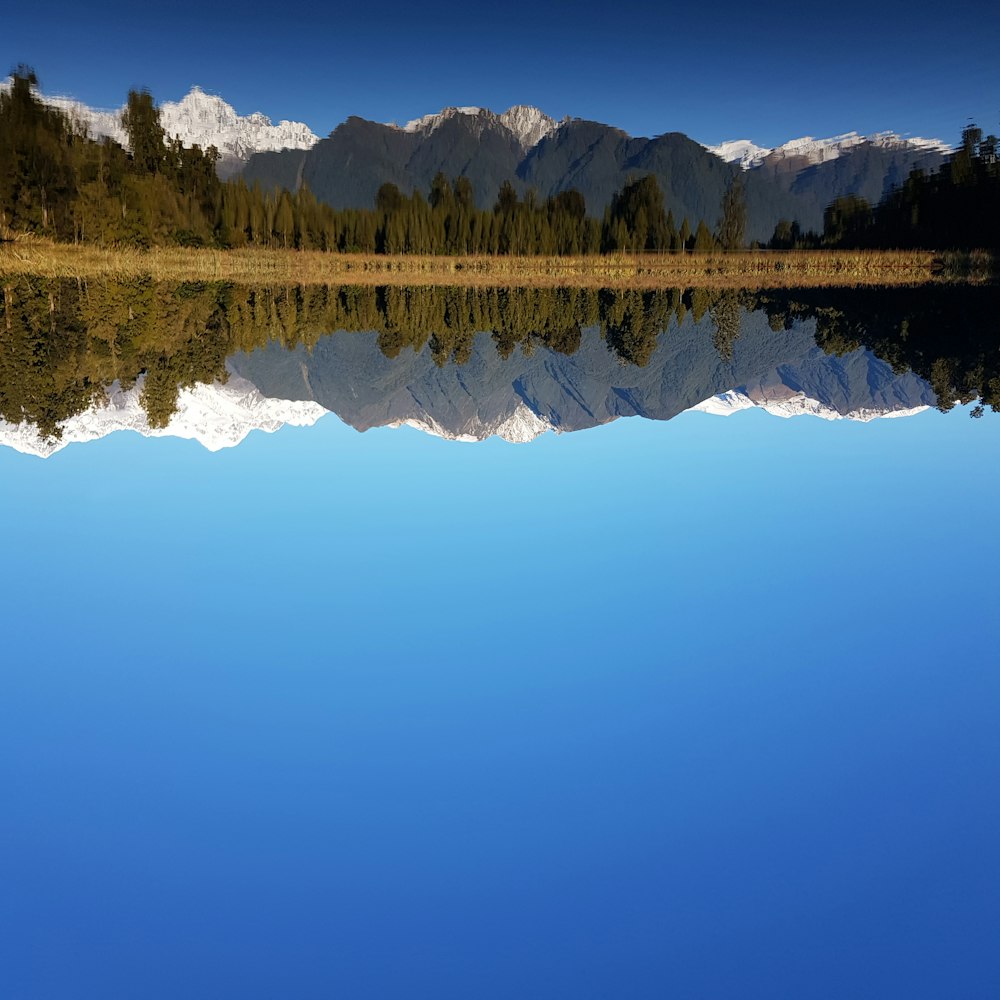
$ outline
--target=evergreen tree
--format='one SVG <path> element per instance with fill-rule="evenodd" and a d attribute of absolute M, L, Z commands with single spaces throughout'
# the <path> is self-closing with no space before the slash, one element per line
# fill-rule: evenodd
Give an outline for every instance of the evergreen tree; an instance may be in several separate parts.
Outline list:
<path fill-rule="evenodd" d="M 717 231 L 717 239 L 720 247 L 724 250 L 735 250 L 743 248 L 745 244 L 745 232 L 747 220 L 747 211 L 742 180 L 737 174 L 728 186 L 723 199 L 722 212 Z"/>
<path fill-rule="evenodd" d="M 128 137 L 134 165 L 138 171 L 151 174 L 159 171 L 165 160 L 165 133 L 160 122 L 160 113 L 148 90 L 137 91 L 133 89 L 129 91 L 126 107 L 121 114 L 121 123 Z"/>
<path fill-rule="evenodd" d="M 693 250 L 697 252 L 707 252 L 715 249 L 715 240 L 711 232 L 703 220 L 699 222 L 694 238 Z"/>

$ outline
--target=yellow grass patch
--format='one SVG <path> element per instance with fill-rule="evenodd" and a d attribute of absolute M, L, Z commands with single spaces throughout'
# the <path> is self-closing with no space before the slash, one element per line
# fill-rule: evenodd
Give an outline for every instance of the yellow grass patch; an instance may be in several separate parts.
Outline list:
<path fill-rule="evenodd" d="M 815 286 L 904 285 L 946 280 L 932 251 L 752 251 L 687 254 L 624 254 L 571 257 L 470 256 L 466 257 L 342 254 L 307 251 L 254 249 L 225 250 L 180 248 L 114 249 L 22 239 L 0 245 L 0 275 L 30 274 L 45 277 L 102 277 L 124 279 L 146 276 L 165 281 L 227 281 L 240 284 L 464 285 L 468 286 L 656 288 L 690 287 L 754 289 Z"/>

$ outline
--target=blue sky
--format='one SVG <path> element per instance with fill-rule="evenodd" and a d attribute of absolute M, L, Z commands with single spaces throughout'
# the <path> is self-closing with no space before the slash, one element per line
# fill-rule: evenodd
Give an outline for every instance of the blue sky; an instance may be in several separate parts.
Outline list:
<path fill-rule="evenodd" d="M 249 1 L 234 8 L 185 0 L 162 6 L 119 2 L 7 5 L 0 50 L 6 62 L 34 64 L 47 92 L 71 94 L 95 106 L 118 106 L 131 86 L 148 86 L 159 100 L 177 99 L 196 83 L 227 98 L 242 113 L 260 110 L 272 117 L 302 120 L 324 135 L 351 113 L 382 121 L 402 121 L 451 105 L 483 105 L 500 111 L 515 103 L 533 103 L 557 118 L 567 115 L 606 121 L 639 136 L 678 130 L 706 143 L 745 137 L 769 146 L 796 136 L 891 130 L 954 141 L 970 116 L 988 131 L 1000 132 L 1000 65 L 996 52 L 1000 13 L 990 1 L 938 5 L 931 11 L 902 2 L 807 5 L 799 3 L 641 3 L 631 0 L 613 4 L 515 2 L 482 6 L 455 2 L 273 5 Z"/>

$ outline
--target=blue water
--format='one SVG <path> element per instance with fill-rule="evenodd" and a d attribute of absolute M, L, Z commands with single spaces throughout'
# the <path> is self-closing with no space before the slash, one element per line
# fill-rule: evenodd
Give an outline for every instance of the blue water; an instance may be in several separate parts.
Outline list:
<path fill-rule="evenodd" d="M 446 443 L 407 429 L 357 433 L 330 417 L 213 455 L 192 443 L 119 435 L 42 460 L 0 453 L 0 514 L 4 527 L 0 714 L 0 999 L 12 998 L 716 998 L 989 998 L 1000 994 L 1000 681 L 996 649 L 998 436 L 995 422 L 933 413 L 863 425 L 743 413 L 726 419 L 691 413 L 664 425 L 634 420 L 525 445 Z"/>

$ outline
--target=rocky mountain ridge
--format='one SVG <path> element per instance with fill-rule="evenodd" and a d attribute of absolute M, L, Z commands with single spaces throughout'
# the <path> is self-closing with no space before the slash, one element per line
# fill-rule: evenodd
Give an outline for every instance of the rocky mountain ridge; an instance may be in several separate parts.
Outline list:
<path fill-rule="evenodd" d="M 854 131 L 837 136 L 819 139 L 808 136 L 790 140 L 779 146 L 771 148 L 758 146 L 749 139 L 732 140 L 713 146 L 709 145 L 704 147 L 727 162 L 737 164 L 744 170 L 750 170 L 765 164 L 788 160 L 801 160 L 804 167 L 827 162 L 847 154 L 851 150 L 864 143 L 880 149 L 935 152 L 944 155 L 950 154 L 953 149 L 941 140 L 918 137 L 905 137 L 889 130 L 864 136 Z"/>
<path fill-rule="evenodd" d="M 484 128 L 494 125 L 511 131 L 525 153 L 558 127 L 558 123 L 535 106 L 517 105 L 500 114 L 480 107 L 448 107 L 437 113 L 429 114 L 410 121 L 401 127 L 402 131 L 426 135 L 437 129 L 446 121 L 457 116 L 467 118 L 473 131 L 481 135 Z M 396 129 L 400 126 L 390 125 Z"/>
<path fill-rule="evenodd" d="M 180 138 L 182 144 L 189 147 L 197 144 L 203 148 L 214 145 L 220 152 L 219 173 L 223 178 L 239 171 L 254 153 L 287 149 L 309 149 L 320 138 L 303 122 L 283 120 L 275 124 L 264 114 L 257 112 L 240 116 L 231 105 L 219 96 L 208 93 L 195 85 L 180 101 L 164 101 L 160 106 L 161 123 L 168 138 Z M 122 108 L 108 110 L 92 108 L 73 98 L 41 95 L 45 102 L 61 110 L 96 138 L 107 137 L 127 147 L 128 138 L 121 124 Z"/>

